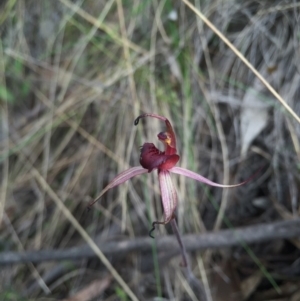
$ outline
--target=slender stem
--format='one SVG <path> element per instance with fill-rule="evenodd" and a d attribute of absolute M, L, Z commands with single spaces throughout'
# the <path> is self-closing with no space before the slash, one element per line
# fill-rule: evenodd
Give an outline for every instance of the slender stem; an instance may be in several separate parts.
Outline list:
<path fill-rule="evenodd" d="M 188 282 L 193 291 L 194 291 L 201 301 L 208 301 L 204 287 L 202 282 L 196 278 L 192 271 L 191 267 L 189 263 L 187 254 L 185 246 L 182 241 L 175 217 L 173 217 L 170 222 L 174 233 L 176 237 L 180 247 L 182 258 L 182 266 L 186 269 L 185 272 L 187 279 Z"/>
<path fill-rule="evenodd" d="M 187 253 L 184 245 L 182 241 L 180 233 L 178 228 L 177 223 L 175 218 L 172 218 L 170 222 L 174 233 L 178 241 L 180 247 L 182 258 L 182 266 L 187 268 L 190 269 L 188 262 L 187 255 Z"/>

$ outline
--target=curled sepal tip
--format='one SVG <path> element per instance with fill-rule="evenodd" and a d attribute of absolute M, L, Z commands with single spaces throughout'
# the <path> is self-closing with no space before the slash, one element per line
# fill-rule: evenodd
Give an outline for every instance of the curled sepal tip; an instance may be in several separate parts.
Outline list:
<path fill-rule="evenodd" d="M 167 121 L 168 119 L 162 116 L 155 114 L 150 113 L 147 113 L 143 114 L 139 116 L 134 120 L 134 124 L 135 126 L 138 125 L 140 119 L 143 118 L 147 117 L 151 117 L 159 119 L 163 121 Z"/>
<path fill-rule="evenodd" d="M 154 239 L 155 238 L 152 234 L 155 230 L 155 225 L 164 225 L 167 223 L 165 222 L 154 221 L 152 224 L 152 227 L 149 232 L 149 236 Z"/>
<path fill-rule="evenodd" d="M 155 224 L 157 223 L 153 222 L 152 225 L 152 227 L 149 232 L 149 237 L 154 238 L 152 239 L 156 238 L 151 234 L 155 231 Z"/>
<path fill-rule="evenodd" d="M 171 124 L 169 120 L 165 117 L 155 114 L 150 113 L 146 113 L 137 117 L 134 121 L 134 125 L 138 125 L 140 119 L 143 118 L 147 117 L 151 117 L 164 121 L 166 125 L 167 131 L 165 132 L 159 133 L 158 136 L 159 140 L 163 142 L 165 145 L 165 153 L 168 155 L 175 154 L 177 153 L 176 144 L 176 138 L 175 133 Z"/>

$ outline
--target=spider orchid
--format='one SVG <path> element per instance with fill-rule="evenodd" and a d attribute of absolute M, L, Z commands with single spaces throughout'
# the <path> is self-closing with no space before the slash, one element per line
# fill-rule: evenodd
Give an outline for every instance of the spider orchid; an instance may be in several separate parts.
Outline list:
<path fill-rule="evenodd" d="M 90 207 L 95 203 L 110 189 L 119 185 L 136 176 L 157 170 L 160 189 L 164 213 L 164 221 L 154 221 L 152 224 L 152 228 L 148 234 L 153 238 L 151 234 L 155 227 L 156 224 L 166 224 L 175 219 L 175 213 L 178 201 L 177 193 L 171 179 L 170 172 L 188 177 L 200 182 L 213 186 L 225 188 L 232 187 L 236 187 L 242 185 L 249 180 L 233 185 L 224 185 L 213 182 L 206 178 L 194 172 L 184 168 L 175 167 L 181 157 L 177 154 L 176 143 L 176 137 L 171 124 L 167 118 L 154 114 L 149 113 L 138 116 L 134 121 L 134 125 L 138 125 L 140 119 L 146 117 L 152 117 L 164 121 L 166 125 L 166 132 L 160 132 L 157 136 L 160 141 L 164 144 L 164 151 L 160 151 L 153 143 L 146 143 L 141 147 L 140 160 L 141 166 L 132 167 L 116 176 L 104 189 L 101 193 L 89 206 Z"/>

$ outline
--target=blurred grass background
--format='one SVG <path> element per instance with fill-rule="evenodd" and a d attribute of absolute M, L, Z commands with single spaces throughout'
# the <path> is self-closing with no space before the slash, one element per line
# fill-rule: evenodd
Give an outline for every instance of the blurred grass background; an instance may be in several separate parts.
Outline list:
<path fill-rule="evenodd" d="M 299 190 L 300 128 L 297 122 L 223 42 L 181 1 L 102 0 L 68 1 L 7 0 L 0 3 L 0 89 L 1 111 L 0 149 L 1 167 L 0 251 L 14 251 L 68 248 L 86 243 L 66 216 L 70 212 L 92 238 L 114 240 L 148 235 L 152 221 L 163 218 L 156 174 L 142 176 L 108 192 L 89 213 L 85 208 L 117 173 L 139 163 L 139 146 L 147 141 L 157 144 L 156 136 L 165 125 L 151 119 L 134 128 L 133 121 L 140 113 L 153 112 L 171 119 L 177 134 L 180 165 L 220 183 L 231 184 L 247 179 L 263 166 L 268 166 L 253 181 L 237 189 L 226 190 L 204 187 L 182 177 L 174 177 L 180 199 L 177 215 L 181 234 L 200 233 L 229 227 L 223 221 L 222 214 L 235 227 L 295 218 L 299 215 Z M 298 115 L 300 111 L 300 41 L 300 5 L 298 1 L 247 1 L 195 0 L 194 4 L 241 52 L 279 93 Z M 208 300 L 300 301 L 299 284 L 299 241 L 278 241 L 250 245 L 252 250 L 280 288 L 280 296 L 242 247 L 194 253 L 191 258 L 194 274 L 205 283 Z M 98 258 L 82 260 L 6 266 L 0 268 L 0 300 L 132 300 Z M 108 259 L 139 300 L 200 300 L 187 284 L 176 257 L 162 265 L 155 264 L 155 253 L 151 254 L 134 253 L 121 257 L 115 256 Z M 156 236 L 171 234 L 170 226 L 156 229 Z M 156 267 L 147 272 L 143 266 L 150 263 Z M 53 191 L 57 197 L 56 203 L 49 192 Z M 81 292 L 81 299 L 74 299 Z"/>

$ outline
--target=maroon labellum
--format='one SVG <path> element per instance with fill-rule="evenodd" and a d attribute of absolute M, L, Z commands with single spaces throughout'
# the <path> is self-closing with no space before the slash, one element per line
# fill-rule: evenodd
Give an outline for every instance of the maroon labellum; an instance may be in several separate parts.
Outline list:
<path fill-rule="evenodd" d="M 148 170 L 148 172 L 150 172 L 154 169 L 165 170 L 167 170 L 175 166 L 179 160 L 180 159 L 179 155 L 175 154 L 171 155 L 166 155 L 165 152 L 162 152 L 158 149 L 157 149 L 153 143 L 145 143 L 141 148 L 140 162 L 141 166 Z"/>

